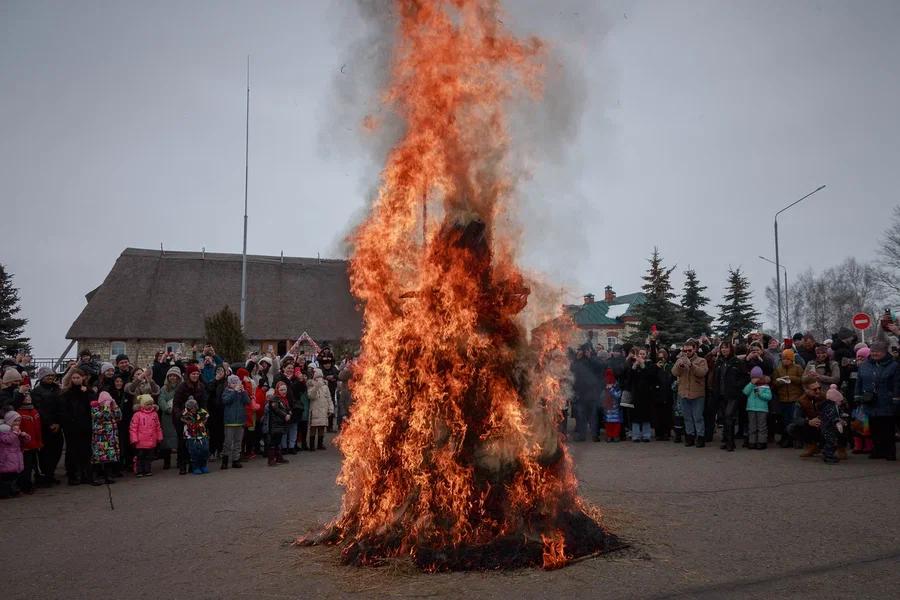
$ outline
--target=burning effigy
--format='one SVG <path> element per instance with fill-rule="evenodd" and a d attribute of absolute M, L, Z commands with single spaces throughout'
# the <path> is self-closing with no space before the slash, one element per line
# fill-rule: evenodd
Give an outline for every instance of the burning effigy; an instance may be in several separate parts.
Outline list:
<path fill-rule="evenodd" d="M 355 405 L 336 442 L 344 457 L 338 483 L 345 488 L 340 514 L 323 531 L 300 540 L 300 544 L 337 544 L 344 562 L 363 566 L 406 555 L 423 570 L 493 569 L 531 566 L 560 567 L 576 557 L 604 552 L 613 540 L 589 513 L 578 496 L 572 461 L 559 428 L 567 390 L 566 331 L 550 326 L 529 333 L 522 318 L 531 290 L 515 259 L 517 241 L 500 226 L 515 194 L 515 179 L 507 163 L 509 143 L 505 107 L 518 93 L 540 95 L 544 44 L 536 38 L 520 39 L 505 28 L 497 0 L 395 0 L 397 20 L 390 81 L 383 100 L 404 122 L 404 133 L 388 154 L 379 192 L 368 217 L 352 235 L 351 286 L 365 314 L 361 356 L 351 383 Z"/>

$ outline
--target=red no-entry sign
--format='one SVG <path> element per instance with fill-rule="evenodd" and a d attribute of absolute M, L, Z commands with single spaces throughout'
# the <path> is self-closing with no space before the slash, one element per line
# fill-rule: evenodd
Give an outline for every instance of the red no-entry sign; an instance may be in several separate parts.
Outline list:
<path fill-rule="evenodd" d="M 865 330 L 869 328 L 871 324 L 871 318 L 868 314 L 864 313 L 858 313 L 853 316 L 852 321 L 853 326 L 858 330 Z"/>

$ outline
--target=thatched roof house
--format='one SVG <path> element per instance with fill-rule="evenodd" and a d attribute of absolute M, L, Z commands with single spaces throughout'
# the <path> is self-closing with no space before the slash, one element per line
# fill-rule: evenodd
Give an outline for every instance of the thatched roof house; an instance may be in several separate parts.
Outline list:
<path fill-rule="evenodd" d="M 103 356 L 125 351 L 133 358 L 145 363 L 145 356 L 166 345 L 177 347 L 205 341 L 204 319 L 227 305 L 237 312 L 240 306 L 241 274 L 241 254 L 231 254 L 165 251 L 128 248 L 124 250 L 101 285 L 86 295 L 88 303 L 67 333 L 67 337 Z M 358 341 L 361 336 L 361 315 L 350 292 L 346 261 L 310 258 L 248 256 L 247 281 L 246 335 L 252 346 L 280 353 L 305 331 L 317 341 Z"/>

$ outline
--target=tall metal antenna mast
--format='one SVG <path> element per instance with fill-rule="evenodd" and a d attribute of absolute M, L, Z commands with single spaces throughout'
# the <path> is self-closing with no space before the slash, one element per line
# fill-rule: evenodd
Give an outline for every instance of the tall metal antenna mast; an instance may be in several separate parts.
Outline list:
<path fill-rule="evenodd" d="M 240 313 L 241 328 L 245 330 L 246 300 L 247 296 L 246 292 L 247 272 L 247 240 L 248 218 L 248 184 L 249 162 L 249 113 L 250 91 L 250 57 L 248 54 L 247 59 L 247 86 L 246 109 L 245 152 L 245 196 L 243 224 L 243 241 L 242 264 Z"/>

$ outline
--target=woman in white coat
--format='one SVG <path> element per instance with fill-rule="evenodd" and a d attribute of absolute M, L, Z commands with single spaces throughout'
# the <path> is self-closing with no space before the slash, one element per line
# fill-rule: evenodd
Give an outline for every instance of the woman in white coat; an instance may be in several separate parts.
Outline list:
<path fill-rule="evenodd" d="M 324 435 L 329 415 L 335 414 L 329 387 L 324 379 L 322 370 L 317 368 L 313 370 L 313 379 L 308 383 L 309 409 L 310 449 L 325 450 L 324 441 Z"/>

